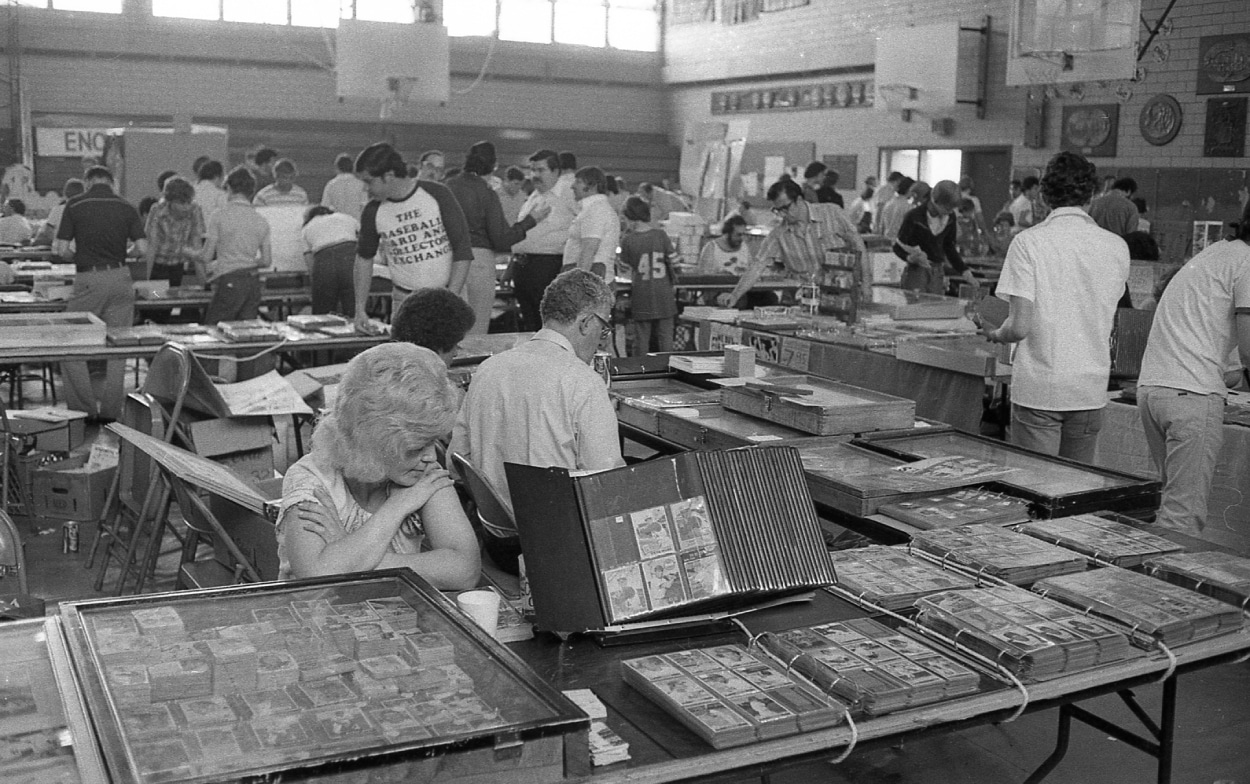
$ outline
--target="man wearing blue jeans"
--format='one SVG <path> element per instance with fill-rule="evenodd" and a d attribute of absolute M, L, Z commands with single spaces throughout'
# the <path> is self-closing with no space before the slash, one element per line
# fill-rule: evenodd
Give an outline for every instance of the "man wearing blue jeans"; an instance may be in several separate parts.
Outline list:
<path fill-rule="evenodd" d="M 983 325 L 983 331 L 992 342 L 1019 343 L 1013 364 L 1011 442 L 1024 448 L 1092 463 L 1101 423 L 1110 368 L 1109 340 L 1117 304 L 1129 275 L 1130 255 L 1124 239 L 1099 227 L 1086 212 L 1097 184 L 1096 167 L 1078 154 L 1063 151 L 1051 158 L 1041 181 L 1041 193 L 1051 211 L 1046 219 L 1016 235 L 1009 248 L 995 295 L 1010 302 L 1008 319 L 996 329 Z"/>
<path fill-rule="evenodd" d="M 1160 299 L 1143 359 L 1138 388 L 1138 403 L 1150 453 L 1163 482 L 1162 499 L 1156 522 L 1165 527 L 1193 534 L 1205 527 L 1209 495 L 1222 442 L 1223 414 L 1226 394 L 1225 373 L 1231 357 L 1238 356 L 1243 367 L 1250 367 L 1250 204 L 1246 205 L 1235 238 L 1213 244 L 1185 264 L 1170 281 Z"/>

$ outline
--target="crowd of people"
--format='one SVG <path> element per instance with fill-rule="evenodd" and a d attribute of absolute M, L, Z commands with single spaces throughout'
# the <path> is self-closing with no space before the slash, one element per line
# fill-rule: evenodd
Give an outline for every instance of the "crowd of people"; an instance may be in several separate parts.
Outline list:
<path fill-rule="evenodd" d="M 257 272 L 271 264 L 271 225 L 258 210 L 277 205 L 306 205 L 301 236 L 312 279 L 312 309 L 362 319 L 375 276 L 383 270 L 391 290 L 393 343 L 363 352 L 350 363 L 335 406 L 318 426 L 312 451 L 288 472 L 279 535 L 283 576 L 303 576 L 408 564 L 443 588 L 468 586 L 478 571 L 478 544 L 437 452 L 443 444 L 509 502 L 505 462 L 594 470 L 623 464 L 613 409 L 591 358 L 615 333 L 617 267 L 631 276 L 632 317 L 639 349 L 671 350 L 676 308 L 675 245 L 657 221 L 686 205 L 670 190 L 645 184 L 632 196 L 597 166 L 579 166 L 573 154 L 540 149 L 498 178 L 495 146 L 479 141 L 452 170 L 439 150 L 410 162 L 388 142 L 341 156 L 318 205 L 309 205 L 294 163 L 267 148 L 227 173 L 217 160 L 196 161 L 194 182 L 171 171 L 160 175 L 161 196 L 142 213 L 117 195 L 108 168 L 91 166 L 41 230 L 78 269 L 70 310 L 94 311 L 112 327 L 132 324 L 134 304 L 127 252 L 143 258 L 150 278 L 178 283 L 191 268 L 214 289 L 205 321 L 255 318 L 261 293 Z M 1007 254 L 996 294 L 1010 303 L 1004 323 L 982 325 L 988 340 L 1019 344 L 1014 365 L 1011 439 L 1036 451 L 1092 462 L 1110 368 L 1108 342 L 1117 306 L 1125 303 L 1131 244 L 1144 226 L 1131 177 L 1098 183 L 1095 166 L 1075 153 L 1059 153 L 1040 177 L 1025 177 L 993 222 L 1010 228 L 1004 235 L 988 230 L 970 179 L 923 184 L 895 172 L 878 191 L 872 178 L 847 210 L 840 205 L 830 172 L 820 164 L 771 184 L 766 194 L 775 225 L 753 253 L 743 238 L 754 217 L 747 206 L 730 215 L 699 255 L 698 271 L 739 276 L 737 286 L 719 304 L 743 305 L 767 264 L 778 263 L 795 276 L 814 275 L 830 250 L 863 251 L 868 228 L 892 238 L 906 289 L 943 293 L 947 266 L 977 286 L 965 262 L 968 231 Z M 1218 414 L 1230 352 L 1250 359 L 1250 214 L 1234 239 L 1214 245 L 1187 264 L 1161 296 L 1142 371 L 1140 402 L 1152 453 L 1165 479 L 1161 521 L 1182 528 L 1201 527 L 1218 443 Z M 484 362 L 465 396 L 448 383 L 447 367 L 460 340 L 489 327 L 498 265 L 504 257 L 529 341 Z M 66 363 L 68 405 L 102 421 L 118 418 L 123 394 L 120 363 Z M 520 550 L 517 533 L 489 534 L 491 556 L 511 569 Z M 18 232 L 23 205 L 9 203 L 0 230 Z"/>

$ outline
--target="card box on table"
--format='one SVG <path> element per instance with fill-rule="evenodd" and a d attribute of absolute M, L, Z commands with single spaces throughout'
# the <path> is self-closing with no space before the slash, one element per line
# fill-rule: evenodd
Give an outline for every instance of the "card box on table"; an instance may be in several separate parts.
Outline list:
<path fill-rule="evenodd" d="M 60 313 L 26 314 L 0 314 L 0 349 L 29 349 L 33 347 L 55 347 L 59 348 L 93 346 L 103 346 L 106 342 L 106 327 L 103 321 L 94 314 L 85 312 L 66 312 Z"/>
<path fill-rule="evenodd" d="M 1039 453 L 1000 441 L 957 431 L 921 433 L 906 435 L 867 434 L 852 443 L 907 461 L 950 456 L 964 456 L 1016 470 L 991 482 L 986 486 L 1028 500 L 1036 517 L 1046 518 L 1107 510 L 1128 513 L 1153 513 L 1159 502 L 1160 482 L 1148 478 Z"/>
<path fill-rule="evenodd" d="M 61 617 L 74 666 L 101 744 L 109 780 L 141 783 L 306 780 L 554 782 L 588 775 L 588 720 L 579 709 L 409 569 L 394 569 L 324 578 L 61 604 Z"/>
<path fill-rule="evenodd" d="M 802 592 L 833 582 L 834 576 L 796 450 L 786 447 L 755 450 L 695 451 L 612 470 L 578 475 L 564 469 L 505 464 L 539 628 L 556 632 L 615 631 L 679 617 L 727 611 Z"/>
<path fill-rule="evenodd" d="M 796 375 L 774 377 L 723 389 L 721 401 L 726 408 L 818 435 L 835 435 L 907 428 L 913 426 L 915 415 L 914 401 L 814 376 Z"/>
<path fill-rule="evenodd" d="M 980 334 L 950 337 L 918 338 L 897 342 L 894 351 L 896 358 L 902 361 L 950 370 L 976 376 L 991 378 L 1011 374 L 1010 346 L 1006 344 L 990 344 Z"/>
<path fill-rule="evenodd" d="M 616 404 L 618 420 L 654 435 L 658 435 L 657 416 L 659 412 L 675 408 L 683 409 L 704 407 L 719 404 L 719 392 L 698 387 L 673 378 L 658 378 L 641 380 L 614 380 L 609 392 Z"/>

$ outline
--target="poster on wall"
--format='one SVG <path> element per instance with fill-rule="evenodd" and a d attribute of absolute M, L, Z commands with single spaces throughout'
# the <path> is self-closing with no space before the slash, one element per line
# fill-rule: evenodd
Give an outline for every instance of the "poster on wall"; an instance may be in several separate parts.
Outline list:
<path fill-rule="evenodd" d="M 1240 157 L 1244 156 L 1247 119 L 1247 104 L 1249 99 L 1242 97 L 1208 99 L 1207 106 L 1203 150 L 1204 157 Z"/>
<path fill-rule="evenodd" d="M 1250 93 L 1250 34 L 1239 33 L 1228 35 L 1207 36 L 1200 39 L 1196 93 L 1200 95 L 1232 93 Z"/>
<path fill-rule="evenodd" d="M 1117 148 L 1119 104 L 1114 104 L 1065 106 L 1063 112 L 1061 149 L 1092 157 L 1115 157 Z"/>

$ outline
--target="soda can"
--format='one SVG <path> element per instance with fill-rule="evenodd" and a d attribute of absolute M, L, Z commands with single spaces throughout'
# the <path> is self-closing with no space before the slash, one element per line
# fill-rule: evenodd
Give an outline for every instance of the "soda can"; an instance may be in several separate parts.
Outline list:
<path fill-rule="evenodd" d="M 63 525 L 63 553 L 70 554 L 79 552 L 79 527 L 77 521 L 66 521 Z"/>
<path fill-rule="evenodd" d="M 597 351 L 594 355 L 592 364 L 593 368 L 602 378 L 606 386 L 610 388 L 611 384 L 611 355 L 605 351 Z"/>

